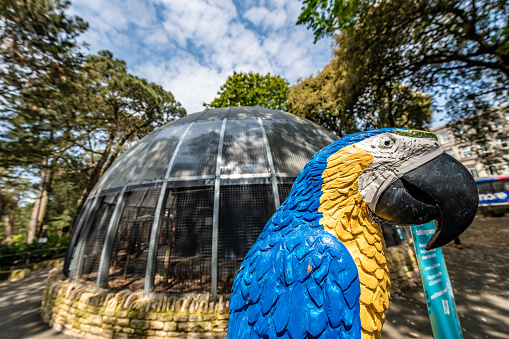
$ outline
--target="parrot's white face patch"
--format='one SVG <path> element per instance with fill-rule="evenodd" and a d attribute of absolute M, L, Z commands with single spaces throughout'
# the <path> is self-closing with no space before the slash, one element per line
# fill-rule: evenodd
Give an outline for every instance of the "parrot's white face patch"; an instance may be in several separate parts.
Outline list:
<path fill-rule="evenodd" d="M 364 170 L 358 180 L 358 188 L 370 210 L 374 212 L 378 199 L 387 187 L 403 175 L 442 154 L 444 151 L 436 139 L 428 137 L 425 138 L 401 135 L 393 133 L 383 133 L 361 141 L 355 145 L 373 155 L 374 163 Z"/>

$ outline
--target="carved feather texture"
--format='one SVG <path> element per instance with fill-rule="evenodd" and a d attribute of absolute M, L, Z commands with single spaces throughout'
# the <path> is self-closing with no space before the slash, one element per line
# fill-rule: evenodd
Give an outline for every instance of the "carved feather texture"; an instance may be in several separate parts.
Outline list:
<path fill-rule="evenodd" d="M 322 176 L 324 181 L 319 211 L 324 215 L 320 222 L 324 228 L 337 236 L 346 247 L 356 263 L 361 288 L 360 303 L 360 311 L 362 330 L 362 338 L 380 338 L 381 329 L 385 319 L 385 313 L 388 308 L 390 295 L 389 291 L 390 277 L 386 263 L 385 248 L 381 227 L 370 220 L 367 207 L 362 196 L 358 191 L 358 177 L 373 161 L 373 156 L 367 152 L 351 144 L 329 157 L 327 167 Z"/>
<path fill-rule="evenodd" d="M 379 338 L 388 303 L 389 276 L 385 263 L 385 250 L 380 227 L 370 221 L 367 209 L 357 188 L 357 178 L 372 160 L 368 153 L 357 148 L 354 144 L 376 134 L 393 131 L 393 128 L 355 134 L 339 140 L 320 151 L 311 159 L 296 180 L 289 196 L 268 222 L 259 237 L 246 256 L 236 276 L 232 289 L 228 338 L 362 338 Z"/>

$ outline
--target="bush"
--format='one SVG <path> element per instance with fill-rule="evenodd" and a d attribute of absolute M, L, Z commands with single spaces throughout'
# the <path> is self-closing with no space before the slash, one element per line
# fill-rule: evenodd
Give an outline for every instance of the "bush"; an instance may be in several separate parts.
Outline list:
<path fill-rule="evenodd" d="M 10 246 L 4 244 L 0 245 L 0 268 L 25 266 L 28 258 L 30 262 L 47 260 L 58 257 L 64 254 L 69 241 L 69 236 L 67 235 L 62 237 L 54 236 L 49 236 L 46 243 L 40 244 L 36 241 L 29 245 L 24 242 L 20 235 L 18 235 L 13 237 L 13 242 Z"/>

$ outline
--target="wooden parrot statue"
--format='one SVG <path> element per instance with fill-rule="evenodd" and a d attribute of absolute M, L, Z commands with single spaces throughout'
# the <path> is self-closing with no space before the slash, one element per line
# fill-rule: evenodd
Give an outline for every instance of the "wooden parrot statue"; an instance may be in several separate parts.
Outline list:
<path fill-rule="evenodd" d="M 389 273 L 386 263 L 385 248 L 380 224 L 385 223 L 401 225 L 421 224 L 437 219 L 437 230 L 427 245 L 427 250 L 444 245 L 462 233 L 472 222 L 476 212 L 478 201 L 476 184 L 468 170 L 440 147 L 434 134 L 422 131 L 390 128 L 352 134 L 337 141 L 315 154 L 298 176 L 288 197 L 268 222 L 241 265 L 234 281 L 230 302 L 228 339 L 245 338 L 379 338 L 389 304 Z"/>

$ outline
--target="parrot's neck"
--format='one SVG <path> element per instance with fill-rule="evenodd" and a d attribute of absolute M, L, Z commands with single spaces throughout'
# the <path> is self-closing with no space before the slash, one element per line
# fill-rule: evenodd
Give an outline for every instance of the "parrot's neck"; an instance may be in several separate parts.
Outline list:
<path fill-rule="evenodd" d="M 323 216 L 320 220 L 320 224 L 328 231 L 338 237 L 346 247 L 357 265 L 361 287 L 360 304 L 360 311 L 362 331 L 362 339 L 379 338 L 389 302 L 389 295 L 390 277 L 386 263 L 385 250 L 381 227 L 370 219 L 368 209 L 361 195 L 358 191 L 358 177 L 373 161 L 372 155 L 352 144 L 342 149 L 328 158 L 326 170 L 322 174 L 323 183 L 319 211 Z"/>

